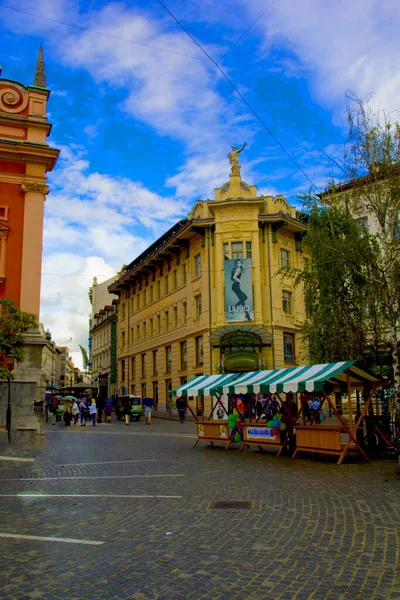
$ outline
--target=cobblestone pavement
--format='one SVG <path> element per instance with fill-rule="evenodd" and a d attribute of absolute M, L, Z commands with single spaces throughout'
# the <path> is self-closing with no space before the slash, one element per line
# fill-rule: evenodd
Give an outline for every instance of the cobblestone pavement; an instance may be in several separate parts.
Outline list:
<path fill-rule="evenodd" d="M 121 421 L 90 427 L 47 426 L 46 445 L 33 463 L 0 462 L 0 542 L 1 570 L 0 599 L 41 599 L 230 600 L 328 599 L 333 600 L 400 600 L 399 550 L 400 546 L 400 487 L 399 466 L 393 461 L 336 465 L 334 459 L 276 458 L 272 453 L 207 447 L 203 442 L 193 449 L 194 424 L 154 419 L 150 428 L 143 421 L 126 426 Z M 4 533 L 103 542 L 102 546 L 20 538 L 5 538 Z M 210 508 L 210 502 L 232 500 L 251 501 L 250 510 Z"/>

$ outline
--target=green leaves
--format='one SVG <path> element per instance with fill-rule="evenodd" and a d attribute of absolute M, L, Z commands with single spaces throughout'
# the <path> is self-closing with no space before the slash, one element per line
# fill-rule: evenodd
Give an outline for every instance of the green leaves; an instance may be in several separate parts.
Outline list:
<path fill-rule="evenodd" d="M 20 311 L 13 301 L 9 299 L 0 299 L 0 379 L 6 379 L 13 378 L 5 362 L 5 358 L 11 356 L 18 362 L 23 361 L 23 352 L 24 334 L 32 327 L 36 325 L 36 319 L 34 315 Z"/>

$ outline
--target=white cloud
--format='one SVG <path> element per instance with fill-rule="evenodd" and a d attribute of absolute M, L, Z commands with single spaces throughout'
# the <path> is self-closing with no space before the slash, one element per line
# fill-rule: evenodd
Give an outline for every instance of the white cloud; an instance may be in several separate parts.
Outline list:
<path fill-rule="evenodd" d="M 400 13 L 398 0 L 351 0 L 339 0 L 329 3 L 324 0 L 304 0 L 300 3 L 289 0 L 279 0 L 270 9 L 266 15 L 257 25 L 258 30 L 264 32 L 265 51 L 269 52 L 273 48 L 290 50 L 297 58 L 297 62 L 286 58 L 279 64 L 287 76 L 297 76 L 307 70 L 307 75 L 318 97 L 324 104 L 337 110 L 337 118 L 343 123 L 344 111 L 344 98 L 346 89 L 350 89 L 363 98 L 368 93 L 375 94 L 380 108 L 390 111 L 399 109 L 400 75 L 398 67 L 400 60 L 400 49 L 398 43 L 398 33 L 400 26 Z M 265 4 L 263 0 L 257 0 L 251 3 L 245 3 L 252 17 L 260 13 Z"/>

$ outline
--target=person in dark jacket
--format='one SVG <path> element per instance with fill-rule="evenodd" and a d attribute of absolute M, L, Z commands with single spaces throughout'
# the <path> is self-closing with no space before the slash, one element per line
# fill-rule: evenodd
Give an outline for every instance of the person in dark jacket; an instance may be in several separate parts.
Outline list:
<path fill-rule="evenodd" d="M 176 402 L 176 406 L 180 418 L 180 422 L 183 423 L 185 422 L 185 415 L 187 407 L 187 403 L 183 396 L 181 396 L 177 398 Z"/>
<path fill-rule="evenodd" d="M 126 397 L 124 400 L 123 409 L 126 425 L 128 425 L 130 424 L 131 412 L 131 401 L 129 397 Z"/>

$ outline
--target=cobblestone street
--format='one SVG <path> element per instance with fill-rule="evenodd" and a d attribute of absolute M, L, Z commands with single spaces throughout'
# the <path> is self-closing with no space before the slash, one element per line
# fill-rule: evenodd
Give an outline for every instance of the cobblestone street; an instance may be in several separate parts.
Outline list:
<path fill-rule="evenodd" d="M 305 456 L 292 460 L 253 450 L 210 448 L 201 443 L 193 449 L 195 424 L 157 419 L 148 428 L 142 420 L 127 427 L 123 422 L 86 427 L 47 426 L 46 445 L 31 464 L 0 460 L 0 549 L 2 560 L 0 597 L 7 599 L 47 599 L 226 600 L 349 599 L 400 600 L 400 486 L 399 467 L 395 461 L 374 462 L 369 465 L 355 462 L 337 466 L 334 459 Z M 211 502 L 250 501 L 248 509 L 212 509 Z M 26 539 L 26 536 L 51 537 L 60 540 Z"/>

